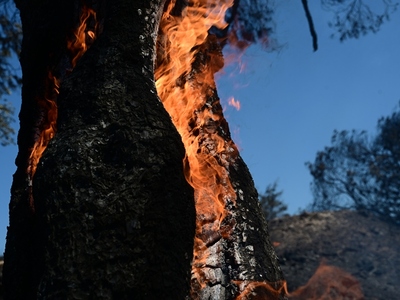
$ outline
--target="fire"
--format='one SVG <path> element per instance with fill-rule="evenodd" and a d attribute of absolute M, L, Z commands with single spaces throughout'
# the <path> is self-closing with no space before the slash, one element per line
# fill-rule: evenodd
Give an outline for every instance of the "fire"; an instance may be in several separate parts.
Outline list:
<path fill-rule="evenodd" d="M 287 290 L 286 281 L 281 281 L 273 283 L 267 282 L 248 282 L 236 283 L 240 286 L 243 285 L 242 289 L 241 287 L 242 293 L 234 300 L 273 300 L 278 299 L 282 292 L 288 294 Z"/>
<path fill-rule="evenodd" d="M 96 38 L 96 33 L 98 28 L 98 23 L 96 19 L 96 12 L 92 9 L 84 6 L 80 18 L 79 27 L 75 30 L 73 38 L 67 41 L 67 47 L 70 53 L 71 61 L 71 65 L 73 69 L 80 58 L 81 58 Z"/>
<path fill-rule="evenodd" d="M 235 221 L 230 211 L 236 204 L 236 194 L 229 177 L 229 166 L 234 163 L 238 155 L 237 147 L 230 138 L 226 121 L 223 116 L 213 75 L 223 67 L 222 54 L 215 37 L 208 35 L 208 30 L 213 26 L 223 29 L 227 26 L 224 20 L 225 13 L 233 4 L 233 0 L 191 0 L 179 13 L 179 8 L 175 7 L 176 0 L 171 0 L 165 9 L 160 22 L 160 32 L 157 47 L 157 59 L 155 74 L 157 92 L 164 106 L 181 136 L 186 152 L 184 163 L 184 170 L 187 181 L 192 185 L 195 191 L 196 219 L 196 230 L 194 244 L 192 268 L 192 298 L 196 300 L 201 290 L 213 279 L 209 277 L 207 268 L 212 262 L 208 259 L 213 257 L 212 246 L 222 239 L 228 239 L 235 228 Z M 251 299 L 248 292 L 254 289 L 266 291 L 275 299 L 282 291 L 282 281 L 276 284 L 251 282 L 238 283 L 231 281 L 239 287 L 240 299 Z M 238 108 L 240 103 L 234 99 L 233 104 Z"/>
<path fill-rule="evenodd" d="M 196 225 L 196 233 L 194 249 L 194 259 L 192 269 L 193 277 L 203 288 L 207 282 L 202 270 L 208 256 L 208 247 L 223 237 L 228 237 L 233 225 L 229 228 L 225 223 L 229 214 L 226 207 L 236 202 L 236 195 L 229 178 L 228 167 L 234 160 L 237 154 L 237 149 L 231 140 L 226 140 L 218 130 L 219 124 L 224 121 L 219 105 L 219 100 L 215 98 L 215 90 L 214 73 L 222 67 L 221 59 L 210 54 L 210 62 L 206 64 L 201 63 L 200 49 L 209 43 L 208 31 L 213 25 L 221 29 L 228 25 L 224 22 L 225 11 L 233 5 L 233 0 L 214 1 L 204 0 L 198 0 L 190 1 L 179 16 L 172 13 L 176 0 L 172 0 L 163 15 L 160 24 L 160 28 L 162 39 L 157 52 L 165 54 L 157 59 L 158 66 L 155 71 L 156 85 L 158 93 L 175 126 L 180 134 L 186 150 L 186 157 L 184 163 L 184 169 L 187 180 L 194 187 L 197 216 Z M 198 64 L 199 72 L 193 68 L 193 64 Z"/>
<path fill-rule="evenodd" d="M 240 102 L 238 101 L 240 100 L 236 100 L 234 99 L 236 98 L 232 97 L 228 100 L 228 104 L 233 107 L 238 111 L 240 110 L 241 106 Z"/>
<path fill-rule="evenodd" d="M 317 300 L 322 299 L 331 300 L 342 299 L 363 300 L 365 299 L 359 282 L 352 275 L 337 267 L 328 265 L 322 262 L 314 274 L 309 280 L 306 285 L 299 288 L 295 291 L 289 294 L 289 299 L 294 300 Z"/>
<path fill-rule="evenodd" d="M 45 89 L 45 93 L 44 97 L 37 100 L 39 106 L 41 110 L 41 118 L 40 123 L 43 124 L 39 136 L 34 145 L 32 151 L 30 155 L 30 161 L 27 172 L 29 177 L 29 186 L 32 186 L 32 179 L 36 171 L 37 165 L 40 159 L 50 140 L 54 137 L 56 130 L 57 110 L 56 99 L 59 92 L 59 81 L 49 70 L 48 74 L 47 85 Z M 30 202 L 31 206 L 34 204 Z"/>
<path fill-rule="evenodd" d="M 37 103 L 41 113 L 40 120 L 38 121 L 39 127 L 39 131 L 31 151 L 27 172 L 28 176 L 29 188 L 32 189 L 32 180 L 36 171 L 38 163 L 49 143 L 56 133 L 56 125 L 58 112 L 57 109 L 57 98 L 59 91 L 60 83 L 61 79 L 55 76 L 53 70 L 49 70 L 43 95 L 37 96 Z M 67 39 L 67 48 L 70 55 L 71 67 L 74 68 L 77 62 L 82 56 L 93 42 L 96 37 L 97 25 L 96 14 L 91 8 L 83 7 L 78 28 L 75 30 L 73 39 Z M 33 211 L 34 207 L 32 194 L 30 191 L 30 206 Z M 93 30 L 88 28 L 88 22 L 93 19 L 94 23 Z"/>

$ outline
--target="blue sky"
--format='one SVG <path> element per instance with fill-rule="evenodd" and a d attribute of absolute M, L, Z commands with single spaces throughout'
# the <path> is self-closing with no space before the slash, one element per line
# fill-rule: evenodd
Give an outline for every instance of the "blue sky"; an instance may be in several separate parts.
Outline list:
<path fill-rule="evenodd" d="M 374 132 L 379 117 L 389 115 L 400 101 L 400 10 L 394 13 L 391 20 L 385 24 L 377 34 L 370 34 L 357 40 L 348 40 L 343 43 L 329 37 L 334 31 L 326 25 L 332 18 L 331 14 L 321 9 L 319 1 L 309 1 L 319 39 L 319 51 L 312 52 L 311 39 L 301 1 L 279 1 L 275 11 L 276 32 L 275 36 L 283 47 L 280 51 L 269 53 L 261 51 L 258 47 L 252 47 L 243 55 L 242 62 L 246 64 L 245 72 L 239 74 L 237 66 L 231 65 L 219 76 L 218 83 L 219 94 L 226 109 L 225 113 L 229 122 L 234 140 L 239 146 L 241 153 L 253 176 L 256 187 L 263 192 L 267 185 L 278 180 L 278 188 L 283 190 L 282 198 L 289 207 L 289 213 L 296 213 L 299 208 L 304 208 L 312 199 L 309 186 L 312 179 L 303 163 L 314 160 L 316 152 L 329 145 L 333 130 L 358 129 Z M 15 167 L 14 162 L 17 152 L 17 146 L 0 147 L 0 254 L 4 250 L 11 182 Z M 231 95 L 241 102 L 241 110 L 237 111 L 226 103 Z M 18 91 L 11 98 L 18 112 L 20 104 Z"/>

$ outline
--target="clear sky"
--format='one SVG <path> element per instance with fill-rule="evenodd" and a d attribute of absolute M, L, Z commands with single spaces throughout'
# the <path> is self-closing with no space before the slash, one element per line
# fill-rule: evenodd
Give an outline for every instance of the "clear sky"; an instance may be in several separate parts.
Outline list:
<path fill-rule="evenodd" d="M 241 153 L 253 176 L 256 187 L 263 192 L 267 185 L 278 180 L 278 188 L 283 190 L 282 198 L 289 207 L 289 213 L 296 213 L 299 208 L 304 208 L 312 199 L 309 186 L 312 179 L 303 163 L 313 161 L 317 152 L 330 144 L 330 139 L 334 130 L 357 129 L 374 132 L 378 118 L 391 114 L 400 99 L 400 11 L 395 12 L 390 21 L 383 25 L 378 34 L 370 34 L 357 40 L 348 40 L 343 43 L 329 37 L 334 31 L 327 25 L 333 15 L 320 8 L 320 1 L 309 1 L 311 11 L 319 40 L 319 50 L 313 53 L 308 26 L 300 0 L 290 1 L 278 1 L 275 14 L 276 30 L 275 36 L 283 47 L 279 52 L 266 53 L 255 47 L 250 47 L 241 60 L 246 66 L 245 71 L 239 74 L 239 67 L 232 65 L 219 76 L 218 87 L 235 142 L 239 145 Z M 5 240 L 12 175 L 15 171 L 14 161 L 17 153 L 17 146 L 0 147 L 0 254 L 4 251 Z M 227 100 L 232 96 L 240 100 L 241 106 L 240 112 L 227 105 Z M 11 98 L 18 112 L 20 104 L 18 91 Z"/>

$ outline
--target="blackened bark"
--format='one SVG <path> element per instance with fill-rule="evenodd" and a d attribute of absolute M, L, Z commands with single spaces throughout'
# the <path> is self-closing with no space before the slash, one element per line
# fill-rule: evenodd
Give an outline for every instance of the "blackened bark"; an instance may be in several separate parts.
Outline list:
<path fill-rule="evenodd" d="M 185 181 L 182 170 L 183 148 L 180 138 L 158 98 L 154 85 L 153 74 L 154 41 L 164 0 L 114 0 L 105 2 L 103 32 L 62 84 L 58 100 L 59 112 L 57 134 L 43 155 L 33 181 L 33 191 L 36 213 L 32 214 L 29 209 L 23 163 L 18 166 L 10 207 L 10 227 L 8 231 L 4 270 L 6 299 L 159 299 L 183 299 L 188 294 L 194 230 L 194 214 L 193 191 Z M 41 22 L 46 17 L 27 7 L 21 2 L 18 6 L 31 22 Z M 21 131 L 28 131 L 33 122 L 23 125 L 24 116 L 21 112 Z M 32 61 L 26 59 L 23 65 L 24 76 Z M 25 153 L 27 145 L 19 141 L 20 153 Z M 18 159 L 24 162 L 27 154 L 21 154 Z M 30 52 L 27 42 L 23 51 Z M 23 104 L 30 100 L 23 96 Z M 25 40 L 33 37 L 25 36 Z"/>
<path fill-rule="evenodd" d="M 276 255 L 270 239 L 267 223 L 261 209 L 258 199 L 258 194 L 254 186 L 254 182 L 246 165 L 239 155 L 230 167 L 229 172 L 231 181 L 236 193 L 236 205 L 231 211 L 232 216 L 236 224 L 231 239 L 227 241 L 228 248 L 225 250 L 228 263 L 237 267 L 230 269 L 228 266 L 231 281 L 236 282 L 241 289 L 241 299 L 252 299 L 251 292 L 260 297 L 255 299 L 285 299 L 285 293 L 283 275 Z M 247 287 L 247 291 L 243 292 L 243 287 Z"/>
<path fill-rule="evenodd" d="M 210 235 L 199 238 L 208 239 L 207 245 L 209 254 L 205 263 L 201 268 L 204 286 L 192 278 L 192 299 L 208 300 L 212 299 L 239 300 L 262 299 L 285 299 L 285 284 L 275 251 L 270 241 L 267 224 L 258 200 L 258 194 L 254 186 L 254 182 L 246 165 L 238 153 L 230 135 L 229 126 L 223 115 L 221 104 L 215 86 L 209 85 L 205 92 L 208 96 L 206 103 L 200 110 L 210 110 L 210 115 L 217 115 L 216 121 L 208 120 L 205 131 L 214 132 L 224 139 L 228 152 L 213 156 L 219 163 L 227 168 L 230 181 L 236 194 L 236 199 L 229 200 L 225 205 L 225 209 L 228 213 L 217 232 L 209 233 L 205 222 L 202 231 Z M 210 35 L 205 43 L 201 45 L 192 66 L 192 71 L 186 79 L 192 82 L 192 88 L 203 88 L 201 77 L 203 72 L 212 74 L 218 71 L 223 65 L 221 49 L 215 36 Z"/>
<path fill-rule="evenodd" d="M 54 68 L 62 53 L 65 43 L 68 27 L 72 27 L 73 17 L 73 1 L 66 1 L 56 0 L 52 1 L 15 1 L 19 9 L 23 27 L 23 39 L 20 60 L 23 75 L 22 82 L 22 103 L 19 115 L 20 123 L 20 129 L 18 135 L 18 141 L 19 151 L 16 160 L 17 170 L 13 177 L 13 182 L 11 190 L 11 200 L 9 205 L 10 215 L 10 225 L 8 229 L 5 253 L 4 274 L 3 280 L 6 299 L 30 299 L 34 297 L 36 281 L 32 272 L 37 267 L 36 258 L 33 254 L 33 248 L 35 244 L 35 237 L 36 221 L 29 204 L 29 180 L 27 172 L 30 154 L 39 130 L 41 126 L 42 112 L 36 100 L 44 94 L 46 80 L 49 68 Z"/>

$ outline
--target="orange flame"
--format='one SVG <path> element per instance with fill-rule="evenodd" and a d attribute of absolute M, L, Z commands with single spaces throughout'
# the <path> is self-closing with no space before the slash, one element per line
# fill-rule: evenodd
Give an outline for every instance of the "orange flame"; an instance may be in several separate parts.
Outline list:
<path fill-rule="evenodd" d="M 309 280 L 306 285 L 299 288 L 295 291 L 289 294 L 289 299 L 294 300 L 317 300 L 322 299 L 331 300 L 344 299 L 363 300 L 365 299 L 360 284 L 357 279 L 345 271 L 337 267 L 327 265 L 323 261 L 314 274 Z"/>
<path fill-rule="evenodd" d="M 81 58 L 96 38 L 95 32 L 97 32 L 98 23 L 96 19 L 96 12 L 92 9 L 84 6 L 81 13 L 79 26 L 74 33 L 74 38 L 67 41 L 67 47 L 71 55 L 71 64 L 73 69 L 76 65 L 77 61 Z M 91 21 L 92 25 L 88 23 Z"/>
<path fill-rule="evenodd" d="M 268 282 L 235 282 L 242 290 L 241 294 L 234 299 L 236 300 L 273 300 L 278 299 L 283 294 L 288 295 L 286 281 L 282 280 L 277 282 L 272 283 Z"/>
<path fill-rule="evenodd" d="M 184 8 L 180 17 L 171 13 L 176 1 L 172 0 L 163 15 L 160 24 L 160 30 L 163 39 L 158 52 L 163 52 L 164 56 L 158 59 L 159 64 L 155 72 L 157 90 L 165 108 L 171 116 L 174 124 L 181 136 L 186 150 L 186 156 L 184 165 L 187 181 L 195 188 L 195 198 L 197 215 L 193 265 L 192 272 L 198 283 L 204 287 L 206 280 L 203 275 L 201 269 L 205 264 L 208 256 L 208 246 L 229 233 L 229 229 L 223 229 L 222 222 L 229 214 L 225 207 L 236 200 L 236 195 L 229 178 L 228 167 L 237 155 L 237 150 L 232 141 L 225 140 L 217 131 L 219 124 L 223 119 L 222 113 L 218 111 L 206 100 L 213 96 L 215 65 L 211 62 L 199 72 L 194 71 L 192 65 L 195 61 L 200 46 L 207 43 L 208 31 L 212 26 L 223 28 L 227 25 L 224 20 L 225 12 L 233 4 L 233 0 L 198 0 L 190 1 L 188 6 Z"/>
<path fill-rule="evenodd" d="M 57 109 L 57 97 L 59 93 L 60 79 L 55 76 L 51 70 L 49 70 L 44 94 L 37 99 L 38 106 L 42 112 L 41 119 L 40 132 L 32 148 L 29 159 L 29 163 L 27 171 L 29 182 L 29 188 L 32 189 L 32 180 L 37 168 L 38 163 L 49 143 L 56 133 L 56 125 L 58 112 Z M 91 9 L 83 6 L 79 26 L 74 33 L 74 38 L 67 41 L 67 47 L 71 55 L 71 63 L 72 69 L 76 64 L 80 57 L 81 58 L 96 37 L 95 32 L 91 30 L 87 29 L 87 20 L 92 16 L 96 22 L 96 13 Z M 34 209 L 32 193 L 30 191 L 30 204 L 32 211 Z M 97 29 L 97 25 L 95 25 L 95 30 Z"/>
<path fill-rule="evenodd" d="M 241 106 L 240 102 L 239 100 L 235 100 L 234 97 L 231 97 L 228 102 L 229 105 L 233 107 L 238 111 L 240 110 Z"/>

